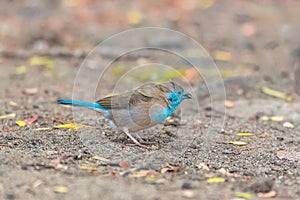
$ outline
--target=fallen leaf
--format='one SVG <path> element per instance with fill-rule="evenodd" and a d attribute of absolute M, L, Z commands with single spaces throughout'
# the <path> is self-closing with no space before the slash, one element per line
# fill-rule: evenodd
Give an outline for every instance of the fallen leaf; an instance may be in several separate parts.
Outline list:
<path fill-rule="evenodd" d="M 93 167 L 85 166 L 79 166 L 80 170 L 81 169 L 92 171 L 97 171 L 97 168 Z"/>
<path fill-rule="evenodd" d="M 242 141 L 231 141 L 228 143 L 238 146 L 243 146 L 247 145 L 247 143 Z"/>
<path fill-rule="evenodd" d="M 17 120 L 15 123 L 19 126 L 25 126 L 26 124 L 26 122 L 22 120 Z"/>
<path fill-rule="evenodd" d="M 277 194 L 278 193 L 274 190 L 272 190 L 266 193 L 259 193 L 256 195 L 260 198 L 272 198 L 276 196 Z"/>
<path fill-rule="evenodd" d="M 198 1 L 198 6 L 203 9 L 209 8 L 210 7 L 214 4 L 214 0 L 198 0 L 197 3 Z"/>
<path fill-rule="evenodd" d="M 247 199 L 251 199 L 252 198 L 252 194 L 244 192 L 235 192 L 234 196 L 237 197 Z"/>
<path fill-rule="evenodd" d="M 258 119 L 264 121 L 268 121 L 270 118 L 267 116 L 262 116 Z"/>
<path fill-rule="evenodd" d="M 24 120 L 25 121 L 27 125 L 29 125 L 38 120 L 38 116 L 36 115 L 35 114 L 32 118 Z"/>
<path fill-rule="evenodd" d="M 129 166 L 130 165 L 126 162 L 123 161 L 119 162 L 119 166 L 123 168 L 128 168 Z"/>
<path fill-rule="evenodd" d="M 284 122 L 283 127 L 287 128 L 291 128 L 292 130 L 294 127 L 294 125 L 292 123 L 288 122 Z"/>
<path fill-rule="evenodd" d="M 67 193 L 68 192 L 68 188 L 64 186 L 54 186 L 53 189 L 54 192 L 61 193 Z"/>
<path fill-rule="evenodd" d="M 26 88 L 28 89 L 24 89 L 23 92 L 24 94 L 29 95 L 33 95 L 37 93 L 38 92 L 38 88 Z"/>
<path fill-rule="evenodd" d="M 153 170 L 142 170 L 138 172 L 132 174 L 132 177 L 138 178 L 147 176 L 152 175 L 155 173 Z"/>
<path fill-rule="evenodd" d="M 9 113 L 11 114 L 2 115 L 1 114 L 0 119 L 13 118 L 17 115 L 14 113 Z"/>
<path fill-rule="evenodd" d="M 237 133 L 236 136 L 242 137 L 246 137 L 253 136 L 253 134 L 251 133 Z"/>
<path fill-rule="evenodd" d="M 145 180 L 149 183 L 153 183 L 160 184 L 164 183 L 166 181 L 161 174 L 154 174 L 146 176 Z"/>
<path fill-rule="evenodd" d="M 172 172 L 180 172 L 181 170 L 181 168 L 177 166 L 167 165 L 167 166 L 162 169 L 161 168 L 161 173 Z"/>
<path fill-rule="evenodd" d="M 141 21 L 143 18 L 143 14 L 141 12 L 137 11 L 131 11 L 127 13 L 127 19 L 129 24 L 134 25 L 141 23 Z"/>
<path fill-rule="evenodd" d="M 32 117 L 32 118 L 24 120 L 18 120 L 15 122 L 18 126 L 22 126 L 29 125 L 36 121 L 38 118 L 38 116 L 36 115 Z"/>
<path fill-rule="evenodd" d="M 292 102 L 293 100 L 293 98 L 289 95 L 285 93 L 275 90 L 272 89 L 267 87 L 263 87 L 262 90 L 262 92 L 270 96 L 271 96 L 283 99 L 287 102 Z"/>
<path fill-rule="evenodd" d="M 228 61 L 232 60 L 232 56 L 231 52 L 221 51 L 215 51 L 213 57 L 215 60 Z"/>
<path fill-rule="evenodd" d="M 225 100 L 225 101 L 224 105 L 228 108 L 232 108 L 234 105 L 234 103 L 233 102 L 229 100 Z"/>
<path fill-rule="evenodd" d="M 38 128 L 34 130 L 39 131 L 51 130 L 53 128 L 47 127 L 41 127 L 43 128 Z"/>
<path fill-rule="evenodd" d="M 29 63 L 30 66 L 46 66 L 48 68 L 53 68 L 55 64 L 55 61 L 50 59 L 46 57 L 40 57 L 37 56 L 30 58 Z"/>
<path fill-rule="evenodd" d="M 23 65 L 21 66 L 16 67 L 14 74 L 19 75 L 24 74 L 28 71 L 27 70 L 26 66 Z"/>
<path fill-rule="evenodd" d="M 95 156 L 91 157 L 96 160 L 98 160 L 108 163 L 110 162 L 110 160 L 103 157 Z"/>
<path fill-rule="evenodd" d="M 18 104 L 17 103 L 13 101 L 9 101 L 9 105 L 12 106 L 17 106 Z"/>
<path fill-rule="evenodd" d="M 225 179 L 221 177 L 213 177 L 215 178 L 211 178 L 207 179 L 207 183 L 218 183 L 225 182 Z"/>
<path fill-rule="evenodd" d="M 273 121 L 280 122 L 284 120 L 284 117 L 282 116 L 272 116 L 270 119 Z"/>
<path fill-rule="evenodd" d="M 300 161 L 300 152 L 297 152 L 293 151 L 295 152 L 282 151 L 278 151 L 277 153 L 277 157 L 280 159 L 284 159 L 292 161 Z"/>
<path fill-rule="evenodd" d="M 61 129 L 74 129 L 89 128 L 94 128 L 94 127 L 86 125 L 73 123 L 68 123 L 70 124 L 64 124 L 55 126 L 52 128 Z"/>

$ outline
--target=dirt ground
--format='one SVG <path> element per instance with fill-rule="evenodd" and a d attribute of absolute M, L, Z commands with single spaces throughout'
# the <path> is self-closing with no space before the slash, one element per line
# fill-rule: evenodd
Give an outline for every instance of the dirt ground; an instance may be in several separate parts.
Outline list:
<path fill-rule="evenodd" d="M 236 1 L 235 5 L 228 1 L 202 1 L 165 1 L 148 4 L 134 1 L 124 6 L 124 2 L 68 1 L 47 1 L 1 2 L 0 49 L 0 122 L 0 199 L 149 199 L 153 200 L 176 199 L 300 199 L 300 100 L 297 82 L 300 77 L 297 66 L 299 50 L 298 25 L 300 3 L 292 1 L 268 1 L 260 2 Z M 167 80 L 175 74 L 165 70 L 157 62 L 185 72 L 173 79 L 183 84 L 182 77 L 186 79 L 185 86 L 193 95 L 193 99 L 183 101 L 181 108 L 166 123 L 138 133 L 153 149 L 147 150 L 133 145 L 125 135 L 111 129 L 102 115 L 88 110 L 57 105 L 55 100 L 73 98 L 87 100 L 97 99 L 111 93 L 117 88 L 121 91 L 133 88 L 145 82 Z M 110 36 L 125 30 L 144 26 L 157 26 L 169 28 L 186 34 L 202 45 L 215 62 L 205 56 L 195 57 L 195 49 L 188 46 L 186 41 L 169 35 L 166 41 L 149 33 L 136 43 L 142 46 L 151 38 L 162 48 L 178 50 L 189 59 L 199 63 L 201 79 L 181 57 L 171 56 L 164 51 L 141 50 L 120 55 L 128 45 L 136 45 L 128 38 L 120 43 L 116 40 L 88 55 L 94 46 Z M 91 126 L 78 129 L 62 128 L 52 128 L 56 125 L 75 123 Z M 274 97 L 261 91 L 265 87 L 280 91 L 281 97 Z M 15 122 L 31 119 L 35 116 L 39 119 L 22 127 Z M 215 73 L 214 62 L 222 75 L 222 79 Z M 236 136 L 238 133 L 252 133 L 247 137 Z M 222 95 L 224 83 L 226 97 Z M 236 142 L 245 142 L 244 146 L 240 146 Z M 209 93 L 206 84 L 212 85 Z M 164 12 L 156 8 L 165 8 Z M 156 66 L 150 69 L 148 64 Z"/>

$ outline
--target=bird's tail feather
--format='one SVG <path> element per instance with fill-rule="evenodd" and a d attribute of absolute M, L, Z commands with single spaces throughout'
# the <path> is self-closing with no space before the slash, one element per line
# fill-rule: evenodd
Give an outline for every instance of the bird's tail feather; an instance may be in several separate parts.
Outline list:
<path fill-rule="evenodd" d="M 76 100 L 57 100 L 57 103 L 66 105 L 70 105 L 80 107 L 88 108 L 93 109 L 97 109 L 104 110 L 98 103 L 94 102 L 88 102 Z"/>

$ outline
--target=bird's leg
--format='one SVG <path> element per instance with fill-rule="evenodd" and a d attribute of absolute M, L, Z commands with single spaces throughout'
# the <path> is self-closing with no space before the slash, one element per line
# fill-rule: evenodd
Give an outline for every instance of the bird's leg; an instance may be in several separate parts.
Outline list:
<path fill-rule="evenodd" d="M 143 145 L 134 138 L 129 132 L 128 128 L 124 127 L 122 129 L 125 134 L 138 146 L 149 149 L 151 147 L 148 147 L 144 145 Z"/>
<path fill-rule="evenodd" d="M 142 144 L 153 144 L 156 142 L 148 142 L 143 139 L 139 134 L 135 133 L 136 136 L 138 141 Z"/>

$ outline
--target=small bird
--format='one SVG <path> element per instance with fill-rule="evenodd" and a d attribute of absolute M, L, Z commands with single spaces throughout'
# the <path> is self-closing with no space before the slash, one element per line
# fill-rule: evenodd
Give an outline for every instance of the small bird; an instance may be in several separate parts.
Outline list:
<path fill-rule="evenodd" d="M 106 97 L 95 102 L 88 102 L 76 100 L 57 100 L 57 103 L 62 104 L 93 109 L 104 113 L 104 117 L 108 120 L 111 127 L 113 128 L 122 130 L 135 144 L 141 147 L 148 148 L 148 147 L 142 144 L 130 134 L 145 129 L 164 122 L 166 118 L 170 116 L 177 108 L 184 99 L 191 99 L 191 94 L 175 83 L 171 81 L 161 84 L 147 83 L 139 87 L 132 91 L 116 95 Z"/>

